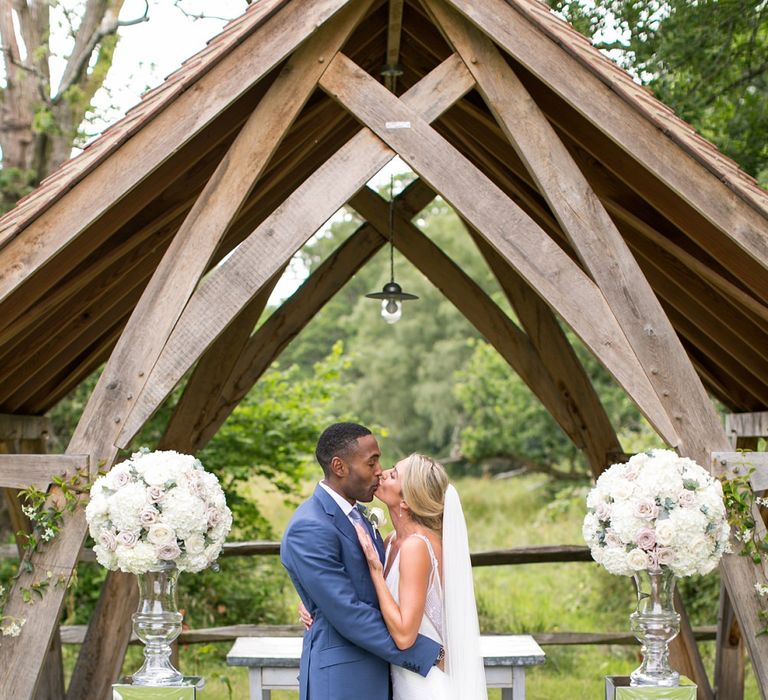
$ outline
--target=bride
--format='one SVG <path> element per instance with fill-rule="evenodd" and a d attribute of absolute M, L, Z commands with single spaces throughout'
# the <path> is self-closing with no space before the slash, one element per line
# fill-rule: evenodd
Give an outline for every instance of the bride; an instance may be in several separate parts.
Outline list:
<path fill-rule="evenodd" d="M 400 667 L 391 666 L 393 700 L 486 700 L 485 674 L 479 647 L 479 628 L 475 603 L 466 527 L 458 495 L 441 464 L 428 457 L 413 454 L 382 475 L 376 495 L 388 508 L 395 531 L 386 540 L 386 563 L 384 567 L 366 530 L 360 525 L 356 526 L 387 627 L 397 646 L 402 649 L 410 647 L 420 632 L 440 643 L 445 648 L 445 672 L 435 666 L 426 677 Z"/>

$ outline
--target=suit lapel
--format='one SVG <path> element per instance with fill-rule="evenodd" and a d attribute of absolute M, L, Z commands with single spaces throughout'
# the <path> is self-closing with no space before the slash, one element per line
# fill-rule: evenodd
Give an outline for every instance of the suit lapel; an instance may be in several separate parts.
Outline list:
<path fill-rule="evenodd" d="M 314 496 L 320 500 L 326 513 L 330 516 L 336 528 L 346 537 L 353 542 L 359 544 L 357 534 L 352 524 L 349 519 L 343 512 L 339 506 L 327 492 L 324 488 L 318 485 L 315 491 Z"/>

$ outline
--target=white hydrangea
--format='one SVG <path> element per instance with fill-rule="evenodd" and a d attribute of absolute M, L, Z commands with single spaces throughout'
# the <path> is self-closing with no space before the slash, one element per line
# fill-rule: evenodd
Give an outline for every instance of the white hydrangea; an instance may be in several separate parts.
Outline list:
<path fill-rule="evenodd" d="M 109 503 L 109 518 L 117 531 L 134 531 L 140 529 L 141 525 L 140 515 L 146 503 L 146 487 L 138 482 L 131 482 L 114 493 L 111 497 Z"/>
<path fill-rule="evenodd" d="M 635 571 L 668 567 L 678 576 L 707 573 L 716 567 L 723 553 L 729 551 L 729 533 L 721 483 L 692 460 L 680 457 L 672 450 L 654 450 L 631 457 L 627 463 L 613 465 L 601 475 L 587 497 L 587 510 L 581 531 L 594 559 L 612 573 L 629 576 Z"/>
<path fill-rule="evenodd" d="M 159 564 L 155 546 L 146 542 L 141 541 L 136 543 L 133 547 L 126 547 L 119 544 L 115 552 L 118 567 L 121 571 L 137 574 L 143 573 Z"/>
<path fill-rule="evenodd" d="M 206 504 L 199 498 L 194 496 L 184 489 L 177 488 L 169 491 L 163 503 L 161 522 L 173 524 L 177 536 L 183 539 L 196 532 L 204 532 L 207 528 Z"/>
<path fill-rule="evenodd" d="M 211 565 L 219 555 L 232 524 L 232 516 L 217 478 L 204 470 L 201 463 L 196 458 L 173 451 L 140 451 L 132 455 L 130 459 L 114 467 L 110 473 L 97 479 L 91 490 L 91 500 L 86 509 L 86 517 L 91 535 L 97 543 L 94 549 L 98 560 L 105 568 L 141 573 L 172 560 L 180 570 L 199 571 Z"/>

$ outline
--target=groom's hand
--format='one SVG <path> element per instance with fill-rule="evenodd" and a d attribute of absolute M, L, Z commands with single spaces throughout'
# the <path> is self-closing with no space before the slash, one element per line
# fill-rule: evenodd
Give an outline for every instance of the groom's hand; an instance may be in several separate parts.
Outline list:
<path fill-rule="evenodd" d="M 312 625 L 314 620 L 312 616 L 309 612 L 304 605 L 300 600 L 298 608 L 299 621 L 304 625 L 306 630 L 309 630 Z"/>

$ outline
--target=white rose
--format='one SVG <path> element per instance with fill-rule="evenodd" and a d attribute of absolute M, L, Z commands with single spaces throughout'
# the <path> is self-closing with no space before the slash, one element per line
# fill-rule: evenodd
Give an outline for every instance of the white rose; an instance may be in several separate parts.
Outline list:
<path fill-rule="evenodd" d="M 147 538 L 148 542 L 158 545 L 176 541 L 176 534 L 172 528 L 163 523 L 157 523 L 150 526 L 148 531 Z"/>
<path fill-rule="evenodd" d="M 190 555 L 196 555 L 202 553 L 205 547 L 205 538 L 200 534 L 191 534 L 184 542 L 186 552 Z"/>
<path fill-rule="evenodd" d="M 138 541 L 138 537 L 135 532 L 127 531 L 122 531 L 117 534 L 116 539 L 116 544 L 128 548 L 133 548 Z"/>
<path fill-rule="evenodd" d="M 157 522 L 159 516 L 159 512 L 153 507 L 147 505 L 142 511 L 140 515 L 140 521 L 142 525 L 146 528 L 153 524 Z"/>
<path fill-rule="evenodd" d="M 147 499 L 149 503 L 157 503 L 161 502 L 164 498 L 165 494 L 165 489 L 161 486 L 156 485 L 152 485 L 147 487 Z"/>
<path fill-rule="evenodd" d="M 640 549 L 636 548 L 627 553 L 627 563 L 630 568 L 636 571 L 646 569 L 648 566 L 649 561 L 647 553 Z"/>
<path fill-rule="evenodd" d="M 641 498 L 635 502 L 633 510 L 633 515 L 638 518 L 648 520 L 656 518 L 659 512 L 659 508 L 653 500 L 648 498 Z"/>
<path fill-rule="evenodd" d="M 106 549 L 111 552 L 115 551 L 117 544 L 117 540 L 114 531 L 108 530 L 104 530 L 99 533 L 98 540 L 99 544 Z"/>
<path fill-rule="evenodd" d="M 658 520 L 655 526 L 657 543 L 661 546 L 666 546 L 672 543 L 675 533 L 675 529 L 673 524 L 669 518 L 664 520 Z"/>

